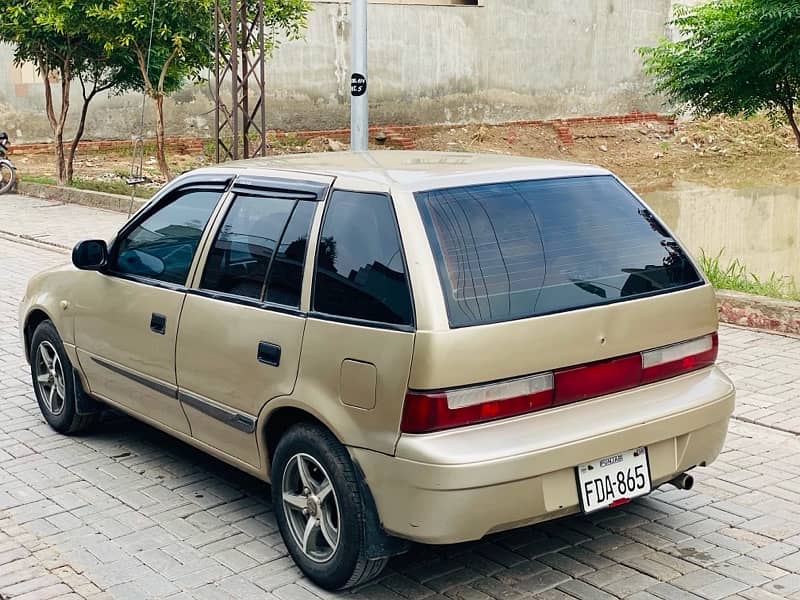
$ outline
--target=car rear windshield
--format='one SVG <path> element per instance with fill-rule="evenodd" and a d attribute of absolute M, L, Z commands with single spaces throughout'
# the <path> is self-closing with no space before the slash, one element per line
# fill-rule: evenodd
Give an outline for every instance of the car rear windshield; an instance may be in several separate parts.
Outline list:
<path fill-rule="evenodd" d="M 436 261 L 447 306 L 451 328 L 530 317 L 615 302 L 698 285 L 703 281 L 677 242 L 646 207 L 612 176 L 586 176 L 554 179 L 500 183 L 426 191 L 415 194 Z"/>

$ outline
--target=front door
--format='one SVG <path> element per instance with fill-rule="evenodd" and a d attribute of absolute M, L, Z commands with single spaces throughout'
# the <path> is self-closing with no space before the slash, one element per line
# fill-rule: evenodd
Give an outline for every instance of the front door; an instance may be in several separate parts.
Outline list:
<path fill-rule="evenodd" d="M 171 192 L 123 229 L 110 251 L 109 264 L 103 272 L 87 272 L 75 296 L 75 337 L 79 360 L 92 393 L 135 413 L 145 420 L 153 421 L 175 431 L 189 434 L 189 425 L 178 401 L 175 368 L 175 346 L 181 310 L 186 296 L 185 287 L 204 231 L 224 191 L 224 183 L 182 186 Z"/>
<path fill-rule="evenodd" d="M 304 266 L 310 229 L 321 197 L 327 186 L 322 184 L 304 185 L 266 179 L 237 188 L 218 218 L 220 224 L 207 250 L 203 269 L 195 275 L 195 284 L 189 291 L 183 308 L 177 343 L 177 380 L 181 402 L 190 423 L 193 437 L 256 468 L 261 464 L 255 430 L 258 413 L 269 399 L 291 393 L 295 385 L 306 318 L 300 311 Z"/>

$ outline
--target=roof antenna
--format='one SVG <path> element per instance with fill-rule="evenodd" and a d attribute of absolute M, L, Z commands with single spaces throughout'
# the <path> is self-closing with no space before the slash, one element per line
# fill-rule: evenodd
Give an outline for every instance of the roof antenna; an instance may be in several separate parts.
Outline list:
<path fill-rule="evenodd" d="M 138 136 L 132 136 L 133 145 L 132 148 L 132 160 L 128 178 L 126 179 L 126 183 L 132 187 L 131 197 L 129 203 L 128 218 L 130 218 L 136 193 L 136 186 L 151 181 L 143 174 L 144 146 L 144 141 L 143 137 L 144 129 L 144 120 L 146 100 L 146 84 L 142 94 L 142 101 L 140 125 Z M 148 46 L 146 66 L 147 77 L 149 77 L 153 35 L 156 5 L 156 0 L 153 0 L 152 5 L 151 21 Z"/>

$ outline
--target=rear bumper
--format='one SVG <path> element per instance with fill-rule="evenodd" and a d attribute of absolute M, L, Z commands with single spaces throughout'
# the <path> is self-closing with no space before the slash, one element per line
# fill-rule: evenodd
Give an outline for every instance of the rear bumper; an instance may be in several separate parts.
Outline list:
<path fill-rule="evenodd" d="M 402 435 L 394 457 L 356 447 L 349 450 L 361 467 L 374 498 L 384 528 L 394 535 L 425 543 L 452 543 L 478 539 L 489 533 L 543 521 L 579 511 L 574 466 L 635 447 L 647 446 L 653 487 L 694 466 L 711 463 L 722 449 L 736 396 L 731 381 L 716 367 L 685 376 L 618 394 L 512 419 L 428 435 Z"/>

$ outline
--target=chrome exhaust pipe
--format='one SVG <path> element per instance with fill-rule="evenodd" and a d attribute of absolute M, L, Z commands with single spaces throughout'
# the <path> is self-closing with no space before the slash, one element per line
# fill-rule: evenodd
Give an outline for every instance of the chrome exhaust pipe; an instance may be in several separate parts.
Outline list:
<path fill-rule="evenodd" d="M 668 482 L 679 489 L 687 490 L 687 491 L 692 489 L 694 485 L 694 480 L 693 476 L 687 473 L 683 473 Z"/>

